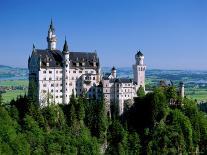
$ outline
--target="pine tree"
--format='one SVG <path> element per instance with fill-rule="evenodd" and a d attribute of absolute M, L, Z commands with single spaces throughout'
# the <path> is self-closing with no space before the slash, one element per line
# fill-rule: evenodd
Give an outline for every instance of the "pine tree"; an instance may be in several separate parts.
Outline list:
<path fill-rule="evenodd" d="M 145 92 L 143 86 L 141 85 L 137 91 L 137 95 L 138 97 L 142 97 L 145 96 Z"/>
<path fill-rule="evenodd" d="M 0 93 L 0 106 L 4 105 L 3 104 L 3 99 L 1 91 Z"/>

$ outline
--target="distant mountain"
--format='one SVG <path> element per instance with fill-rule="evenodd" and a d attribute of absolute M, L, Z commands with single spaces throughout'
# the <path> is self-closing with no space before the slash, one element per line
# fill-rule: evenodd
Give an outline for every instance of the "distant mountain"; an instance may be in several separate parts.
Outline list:
<path fill-rule="evenodd" d="M 0 65 L 0 80 L 11 80 L 24 79 L 28 79 L 28 69 L 26 68 L 20 68 L 16 67 L 16 68 L 8 66 L 2 65 Z"/>
<path fill-rule="evenodd" d="M 183 81 L 186 83 L 207 84 L 207 71 L 195 71 L 175 70 L 171 70 L 153 69 L 147 69 L 146 72 L 146 79 L 151 81 L 151 84 L 159 82 L 159 80 L 172 80 L 176 82 L 177 84 L 179 81 Z M 0 65 L 0 80 L 7 80 L 24 79 L 28 79 L 28 69 L 26 68 L 17 68 L 4 65 Z M 117 76 L 122 77 L 126 77 L 133 78 L 133 72 L 131 67 L 120 67 L 122 68 L 117 68 Z M 109 67 L 102 67 L 102 69 L 101 69 L 103 74 L 110 72 L 111 72 L 111 68 Z"/>
<path fill-rule="evenodd" d="M 8 69 L 12 68 L 12 67 L 4 65 L 0 65 L 0 69 L 5 68 L 10 68 Z"/>

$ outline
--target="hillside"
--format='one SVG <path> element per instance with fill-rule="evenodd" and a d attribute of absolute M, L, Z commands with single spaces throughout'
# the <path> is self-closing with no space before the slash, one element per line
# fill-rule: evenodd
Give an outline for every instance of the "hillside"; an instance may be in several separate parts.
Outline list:
<path fill-rule="evenodd" d="M 157 86 L 160 80 L 172 80 L 175 85 L 178 85 L 179 82 L 182 81 L 185 83 L 185 89 L 186 95 L 190 98 L 195 99 L 199 101 L 207 101 L 207 71 L 203 71 L 175 70 L 171 70 L 151 69 L 147 69 L 146 74 L 146 89 L 152 91 L 153 87 Z M 3 86 L 9 86 L 7 87 L 17 86 L 24 87 L 24 91 L 11 91 L 7 92 L 10 94 L 4 94 L 6 98 L 5 101 L 10 101 L 10 99 L 14 98 L 19 94 L 23 94 L 28 91 L 27 90 L 28 80 L 27 82 L 28 76 L 28 69 L 26 68 L 17 68 L 8 66 L 0 65 L 0 87 Z M 133 77 L 132 68 L 130 67 L 124 67 L 120 68 L 117 68 L 117 72 L 118 76 L 124 77 L 128 77 L 132 78 Z M 103 67 L 102 70 L 103 73 L 110 72 L 111 68 L 109 67 Z"/>

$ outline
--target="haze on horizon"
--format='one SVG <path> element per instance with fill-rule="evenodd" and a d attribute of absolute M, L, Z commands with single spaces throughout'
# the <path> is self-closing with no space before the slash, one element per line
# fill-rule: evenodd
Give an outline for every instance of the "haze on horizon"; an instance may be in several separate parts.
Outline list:
<path fill-rule="evenodd" d="M 207 1 L 203 0 L 172 0 L 168 1 L 164 0 L 133 0 L 129 1 L 119 0 L 86 0 L 66 0 L 62 1 L 48 0 L 37 0 L 32 2 L 24 0 L 15 1 L 9 0 L 2 0 L 0 7 L 0 64 L 5 65 L 21 67 L 27 67 L 27 61 L 32 49 L 33 42 L 37 48 L 42 49 L 47 48 L 46 37 L 51 18 L 53 18 L 54 23 L 58 40 L 57 45 L 58 49 L 62 50 L 65 36 L 67 36 L 69 47 L 71 51 L 92 51 L 96 50 L 100 58 L 101 66 L 106 66 L 129 67 L 135 62 L 134 57 L 136 50 L 141 49 L 145 57 L 145 62 L 149 68 L 172 69 L 190 69 L 207 70 Z"/>

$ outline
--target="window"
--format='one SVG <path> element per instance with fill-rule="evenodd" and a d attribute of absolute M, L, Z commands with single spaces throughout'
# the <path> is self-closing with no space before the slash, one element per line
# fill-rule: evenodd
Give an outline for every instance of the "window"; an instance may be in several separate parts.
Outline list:
<path fill-rule="evenodd" d="M 51 89 L 51 92 L 53 92 L 53 89 Z"/>
<path fill-rule="evenodd" d="M 79 73 L 82 73 L 82 71 L 79 71 Z"/>
<path fill-rule="evenodd" d="M 58 90 L 55 91 L 58 92 Z"/>
<path fill-rule="evenodd" d="M 50 80 L 52 80 L 51 76 L 49 79 Z"/>
<path fill-rule="evenodd" d="M 43 78 L 43 80 L 46 80 L 46 78 Z"/>
<path fill-rule="evenodd" d="M 58 96 L 55 97 L 58 98 Z"/>
<path fill-rule="evenodd" d="M 55 72 L 58 74 L 58 71 Z"/>
<path fill-rule="evenodd" d="M 95 71 L 91 71 L 92 75 L 94 72 Z"/>
<path fill-rule="evenodd" d="M 51 87 L 54 87 L 54 84 L 51 84 Z"/>
<path fill-rule="evenodd" d="M 73 71 L 73 73 L 76 73 L 76 71 Z"/>
<path fill-rule="evenodd" d="M 52 71 L 49 71 L 49 74 L 52 74 Z"/>
<path fill-rule="evenodd" d="M 48 85 L 44 84 L 43 83 L 43 87 L 46 87 Z"/>
<path fill-rule="evenodd" d="M 95 80 L 95 77 L 93 77 L 93 80 Z"/>
<path fill-rule="evenodd" d="M 88 74 L 88 71 L 85 71 L 85 74 Z"/>
<path fill-rule="evenodd" d="M 58 84 L 56 84 L 56 87 L 58 87 Z"/>
<path fill-rule="evenodd" d="M 46 90 L 43 90 L 43 93 L 46 93 Z"/>
<path fill-rule="evenodd" d="M 43 71 L 44 74 L 46 74 L 46 71 Z"/>

